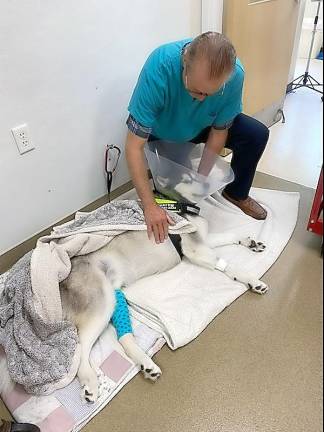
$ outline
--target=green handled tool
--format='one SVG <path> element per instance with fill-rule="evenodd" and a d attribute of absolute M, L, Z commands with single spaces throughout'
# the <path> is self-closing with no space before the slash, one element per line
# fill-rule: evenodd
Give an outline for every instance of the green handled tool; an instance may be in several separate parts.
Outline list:
<path fill-rule="evenodd" d="M 175 200 L 169 199 L 163 196 L 159 195 L 158 194 L 155 198 L 155 202 L 162 208 L 168 211 L 174 212 L 180 214 L 186 213 L 194 215 L 199 215 L 200 211 L 199 207 L 193 204 L 189 203 L 185 203 L 179 202 Z"/>

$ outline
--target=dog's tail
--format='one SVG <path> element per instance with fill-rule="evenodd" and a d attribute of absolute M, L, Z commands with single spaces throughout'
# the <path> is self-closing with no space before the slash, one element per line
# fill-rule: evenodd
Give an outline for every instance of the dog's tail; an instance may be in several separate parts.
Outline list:
<path fill-rule="evenodd" d="M 0 395 L 3 395 L 11 392 L 13 389 L 15 385 L 13 381 L 11 380 L 7 364 L 7 361 L 6 356 L 1 355 L 0 358 Z"/>

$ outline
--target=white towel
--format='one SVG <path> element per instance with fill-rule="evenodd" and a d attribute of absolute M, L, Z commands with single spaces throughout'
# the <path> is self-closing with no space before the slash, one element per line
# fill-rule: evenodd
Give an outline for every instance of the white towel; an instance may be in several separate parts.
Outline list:
<path fill-rule="evenodd" d="M 207 270 L 184 261 L 175 268 L 163 274 L 144 279 L 127 288 L 126 295 L 131 307 L 132 315 L 150 327 L 162 333 L 171 349 L 176 349 L 188 343 L 198 336 L 219 313 L 248 289 L 242 284 L 231 280 L 225 275 L 220 272 Z M 253 189 L 252 196 L 268 210 L 268 218 L 264 221 L 257 221 L 245 215 L 241 211 L 218 194 L 204 202 L 202 206 L 202 215 L 208 219 L 211 233 L 228 232 L 237 232 L 242 238 L 250 236 L 259 241 L 263 242 L 268 246 L 263 254 L 256 254 L 246 248 L 236 245 L 226 246 L 217 248 L 217 256 L 223 258 L 231 264 L 237 265 L 241 270 L 252 273 L 257 278 L 261 278 L 270 267 L 275 263 L 291 237 L 297 221 L 300 193 L 289 193 L 271 190 Z M 275 285 L 269 288 L 276 289 Z"/>
<path fill-rule="evenodd" d="M 199 335 L 212 319 L 246 290 L 241 284 L 232 282 L 223 274 L 202 269 L 183 261 L 179 266 L 169 272 L 140 281 L 127 289 L 127 295 L 133 306 L 132 313 L 149 326 L 162 332 L 171 348 L 175 349 L 189 342 Z M 231 262 L 235 262 L 248 270 L 254 269 L 257 277 L 265 273 L 277 259 L 291 236 L 296 223 L 298 208 L 299 194 L 270 191 L 256 189 L 252 194 L 269 210 L 269 216 L 266 222 L 257 222 L 244 215 L 236 208 L 219 196 L 216 201 L 211 199 L 203 205 L 202 214 L 209 219 L 212 232 L 236 231 L 243 236 L 251 235 L 267 243 L 268 249 L 264 254 L 255 254 L 239 246 L 219 247 L 219 255 Z M 14 402 L 15 409 L 9 409 L 17 421 L 39 423 L 43 432 L 49 432 L 56 429 L 63 412 L 69 420 L 61 432 L 78 431 L 90 421 L 132 378 L 139 369 L 131 365 L 118 382 L 108 381 L 112 387 L 104 390 L 98 403 L 90 406 L 81 404 L 80 391 L 77 380 L 64 389 L 51 396 L 36 397 L 18 392 L 16 397 L 10 395 L 9 399 L 4 398 L 5 402 Z M 115 332 L 110 325 L 97 342 L 92 353 L 92 359 L 97 366 L 103 363 L 114 350 L 125 356 L 116 339 Z M 142 348 L 152 355 L 164 345 L 159 334 L 136 322 L 133 323 L 137 339 Z M 6 275 L 0 275 L 0 295 L 3 287 Z"/>

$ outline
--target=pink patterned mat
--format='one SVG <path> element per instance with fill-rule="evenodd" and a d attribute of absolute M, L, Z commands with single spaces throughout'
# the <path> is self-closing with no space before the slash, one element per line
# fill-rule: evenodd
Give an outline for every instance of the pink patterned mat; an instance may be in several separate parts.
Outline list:
<path fill-rule="evenodd" d="M 125 385 L 140 371 L 125 354 L 117 341 L 114 328 L 110 325 L 95 345 L 91 356 L 93 363 L 99 365 L 98 372 L 100 379 L 100 396 L 97 404 L 84 404 L 80 398 L 81 388 L 77 378 L 66 388 L 60 390 L 49 396 L 38 397 L 27 394 L 20 385 L 16 385 L 13 391 L 0 396 L 16 421 L 37 424 L 43 432 L 73 432 L 81 429 L 110 402 Z M 151 356 L 158 352 L 166 342 L 159 333 L 134 320 L 133 325 L 135 336 L 140 346 Z M 0 356 L 6 356 L 1 346 L 0 348 Z"/>

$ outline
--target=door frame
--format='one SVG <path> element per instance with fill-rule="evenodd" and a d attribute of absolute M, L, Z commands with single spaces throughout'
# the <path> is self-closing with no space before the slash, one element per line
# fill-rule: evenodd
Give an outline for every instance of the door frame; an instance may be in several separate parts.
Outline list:
<path fill-rule="evenodd" d="M 223 27 L 223 14 L 224 0 L 201 0 L 202 19 L 201 28 L 203 33 L 209 31 L 214 31 L 222 33 Z"/>
<path fill-rule="evenodd" d="M 201 0 L 201 12 L 202 17 L 201 22 L 201 28 L 202 32 L 211 31 L 223 32 L 224 0 Z M 280 113 L 282 112 L 285 100 L 285 95 L 283 95 L 282 99 L 276 102 L 271 106 L 269 106 L 265 109 L 255 114 L 254 117 L 265 123 L 269 126 L 275 123 L 281 119 Z M 289 76 L 287 84 L 293 75 L 296 67 L 297 55 L 301 32 L 302 22 L 305 8 L 306 0 L 294 0 L 299 6 L 299 17 L 295 37 L 295 41 L 292 56 Z"/>

